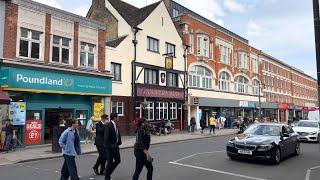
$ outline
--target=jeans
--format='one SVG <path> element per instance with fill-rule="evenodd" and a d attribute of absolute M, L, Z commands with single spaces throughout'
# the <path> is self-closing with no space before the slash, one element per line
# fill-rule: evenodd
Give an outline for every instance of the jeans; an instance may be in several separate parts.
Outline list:
<path fill-rule="evenodd" d="M 10 147 L 12 148 L 15 146 L 12 145 L 12 141 L 13 135 L 6 135 L 5 144 L 6 142 L 5 147 L 5 152 L 8 152 Z"/>
<path fill-rule="evenodd" d="M 162 134 L 167 135 L 167 133 L 166 128 L 162 128 L 160 127 L 159 131 L 159 135 L 161 135 L 162 130 L 163 132 L 164 133 Z"/>
<path fill-rule="evenodd" d="M 213 133 L 215 133 L 215 125 L 210 125 L 210 134 L 213 129 Z"/>
<path fill-rule="evenodd" d="M 107 148 L 105 149 L 106 153 L 106 157 L 107 163 L 106 169 L 105 180 L 109 180 L 111 179 L 111 175 L 119 164 L 120 164 L 121 160 L 120 155 L 120 151 L 118 146 L 117 146 L 113 148 Z"/>
<path fill-rule="evenodd" d="M 101 170 L 100 171 L 102 174 L 105 169 L 106 163 L 106 155 L 105 148 L 102 146 L 97 146 L 97 151 L 98 149 L 99 156 L 96 162 L 96 163 L 93 168 L 96 169 L 100 168 L 98 167 L 101 166 Z"/>
<path fill-rule="evenodd" d="M 195 130 L 195 124 L 191 125 L 191 132 L 194 132 Z"/>
<path fill-rule="evenodd" d="M 61 176 L 60 180 L 68 180 L 69 178 L 69 176 L 71 176 L 71 180 L 79 180 L 78 173 L 77 174 L 77 169 L 75 161 L 75 156 L 73 156 L 63 155 L 64 159 L 64 163 L 61 171 Z"/>
<path fill-rule="evenodd" d="M 146 156 L 143 151 L 135 150 L 134 149 L 134 153 L 136 158 L 136 167 L 135 172 L 133 176 L 132 180 L 138 180 L 139 178 L 139 176 L 144 166 L 146 167 L 148 171 L 147 174 L 147 180 L 152 180 L 153 172 L 153 167 L 152 162 L 147 161 Z"/>

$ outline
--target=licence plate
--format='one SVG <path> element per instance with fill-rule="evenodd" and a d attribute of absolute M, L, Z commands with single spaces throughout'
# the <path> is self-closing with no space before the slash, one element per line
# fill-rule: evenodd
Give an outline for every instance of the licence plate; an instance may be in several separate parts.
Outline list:
<path fill-rule="evenodd" d="M 239 154 L 252 155 L 252 151 L 240 150 L 238 150 L 238 152 Z"/>

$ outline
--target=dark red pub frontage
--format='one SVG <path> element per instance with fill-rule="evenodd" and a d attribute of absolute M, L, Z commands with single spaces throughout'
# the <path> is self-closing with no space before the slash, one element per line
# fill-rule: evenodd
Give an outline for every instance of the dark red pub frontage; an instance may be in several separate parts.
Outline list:
<path fill-rule="evenodd" d="M 183 111 L 182 106 L 184 102 L 184 88 L 164 87 L 157 86 L 142 84 L 137 84 L 136 93 L 136 117 L 138 118 L 142 117 L 146 117 L 151 123 L 155 125 L 157 130 L 158 130 L 161 119 L 170 120 L 174 125 L 174 129 L 182 129 L 182 120 L 183 116 L 182 115 Z"/>

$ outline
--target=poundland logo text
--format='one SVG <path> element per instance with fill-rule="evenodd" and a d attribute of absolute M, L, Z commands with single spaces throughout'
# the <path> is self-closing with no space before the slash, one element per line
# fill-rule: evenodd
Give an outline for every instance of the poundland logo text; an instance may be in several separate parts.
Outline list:
<path fill-rule="evenodd" d="M 63 79 L 55 80 L 56 79 L 51 79 L 47 77 L 38 78 L 30 77 L 26 77 L 21 74 L 17 74 L 17 82 L 21 82 L 26 83 L 35 84 L 52 85 L 62 86 L 63 84 Z"/>

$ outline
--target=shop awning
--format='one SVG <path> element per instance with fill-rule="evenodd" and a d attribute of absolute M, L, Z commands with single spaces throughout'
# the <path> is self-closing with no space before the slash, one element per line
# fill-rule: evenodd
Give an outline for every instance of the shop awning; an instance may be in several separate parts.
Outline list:
<path fill-rule="evenodd" d="M 0 104 L 10 104 L 11 100 L 11 98 L 7 96 L 7 95 L 4 91 L 0 90 Z"/>

